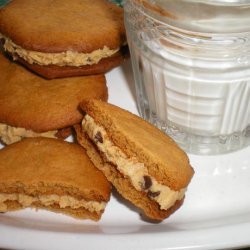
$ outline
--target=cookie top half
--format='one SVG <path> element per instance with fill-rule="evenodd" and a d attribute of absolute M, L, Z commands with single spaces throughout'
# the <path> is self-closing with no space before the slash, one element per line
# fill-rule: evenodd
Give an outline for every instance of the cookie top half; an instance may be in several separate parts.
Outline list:
<path fill-rule="evenodd" d="M 101 172 L 97 170 L 87 156 L 84 150 L 79 145 L 59 140 L 48 138 L 28 138 L 6 147 L 0 151 L 0 189 L 1 193 L 17 193 L 21 190 L 27 194 L 31 195 L 41 194 L 51 194 L 62 195 L 66 193 L 77 198 L 83 197 L 87 200 L 108 201 L 110 194 L 110 185 Z"/>
<path fill-rule="evenodd" d="M 73 51 L 87 53 L 103 48 L 105 46 L 111 49 L 118 49 L 125 41 L 125 30 L 123 20 L 123 9 L 112 3 L 106 0 L 70 0 L 72 1 L 64 0 L 13 0 L 6 6 L 0 10 L 0 33 L 11 40 L 19 46 L 27 50 L 49 53 L 57 53 L 67 51 Z"/>
<path fill-rule="evenodd" d="M 158 181 L 176 191 L 186 187 L 189 183 L 194 173 L 193 169 L 190 165 L 188 157 L 184 151 L 180 149 L 178 145 L 168 136 L 154 126 L 137 116 L 116 106 L 97 100 L 86 100 L 81 103 L 81 107 L 84 112 L 93 119 L 97 125 L 105 129 L 106 133 L 113 144 L 120 149 L 130 158 L 136 158 L 138 162 L 143 163 L 147 170 L 150 176 L 154 177 Z M 103 139 L 99 138 L 101 134 L 97 132 L 96 137 L 99 141 Z"/>
<path fill-rule="evenodd" d="M 68 127 L 80 122 L 82 115 L 79 109 L 79 102 L 86 98 L 95 98 L 107 100 L 108 94 L 106 84 L 105 76 L 103 75 L 57 79 L 48 81 L 30 72 L 21 66 L 9 60 L 0 52 L 0 123 L 6 124 L 15 127 L 25 128 L 37 132 L 43 132 Z"/>

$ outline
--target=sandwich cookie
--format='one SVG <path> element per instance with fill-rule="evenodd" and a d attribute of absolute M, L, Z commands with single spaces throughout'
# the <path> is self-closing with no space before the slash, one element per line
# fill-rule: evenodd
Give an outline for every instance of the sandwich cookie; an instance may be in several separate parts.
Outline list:
<path fill-rule="evenodd" d="M 85 100 L 80 105 L 85 114 L 81 126 L 75 126 L 77 133 L 79 143 L 87 150 L 87 153 L 97 168 L 101 170 L 122 196 L 131 202 L 136 206 L 143 210 L 146 216 L 154 220 L 160 221 L 166 218 L 182 205 L 187 187 L 194 173 L 187 156 L 177 145 L 173 140 L 155 127 L 137 116 L 116 106 L 96 100 Z"/>
<path fill-rule="evenodd" d="M 75 77 L 62 79 L 46 80 L 28 71 L 21 66 L 8 60 L 1 52 L 0 55 L 0 140 L 6 144 L 9 144 L 20 140 L 24 137 L 28 137 L 41 136 L 57 138 L 65 138 L 70 135 L 71 131 L 72 125 L 79 123 L 83 118 L 78 106 L 80 101 L 84 98 L 98 98 L 106 101 L 108 96 L 105 77 L 102 75 L 79 77 Z"/>
<path fill-rule="evenodd" d="M 27 138 L 19 142 L 15 143 L 4 148 L 0 152 L 0 212 L 6 212 L 30 207 L 35 208 L 39 208 L 61 213 L 81 219 L 91 219 L 96 221 L 100 219 L 107 203 L 110 197 L 110 185 L 102 173 L 96 169 L 86 154 L 84 149 L 79 145 L 49 138 Z"/>
<path fill-rule="evenodd" d="M 123 9 L 115 4 L 105 0 L 74 0 L 70 1 L 66 0 L 23 0 L 21 1 L 13 1 L 0 10 L 0 37 L 2 41 L 4 49 L 15 59 L 26 65 L 30 69 L 43 76 L 50 79 L 60 77 L 98 74 L 106 72 L 122 63 L 128 52 L 126 41 L 125 29 L 123 19 Z"/>

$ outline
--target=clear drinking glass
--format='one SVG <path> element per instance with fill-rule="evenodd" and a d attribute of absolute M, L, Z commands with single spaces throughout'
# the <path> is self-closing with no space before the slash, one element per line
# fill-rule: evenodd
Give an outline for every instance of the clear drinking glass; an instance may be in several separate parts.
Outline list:
<path fill-rule="evenodd" d="M 190 153 L 201 154 L 214 154 L 230 152 L 250 145 L 250 1 L 238 1 L 208 0 L 204 1 L 186 0 L 125 0 L 125 23 L 136 85 L 137 102 L 140 114 L 143 118 L 149 121 L 168 134 L 185 150 Z"/>

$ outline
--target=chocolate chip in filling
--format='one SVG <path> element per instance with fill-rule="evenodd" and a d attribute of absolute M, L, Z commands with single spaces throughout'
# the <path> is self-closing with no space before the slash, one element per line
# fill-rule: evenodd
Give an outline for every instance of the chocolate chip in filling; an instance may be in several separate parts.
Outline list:
<path fill-rule="evenodd" d="M 160 191 L 155 192 L 149 191 L 147 192 L 149 193 L 147 193 L 150 198 L 154 198 L 160 195 Z"/>
<path fill-rule="evenodd" d="M 0 44 L 3 45 L 5 44 L 5 39 L 4 38 L 0 38 Z"/>
<path fill-rule="evenodd" d="M 152 185 L 152 179 L 148 176 L 144 175 L 146 176 L 143 176 L 144 182 L 142 187 L 144 190 L 148 190 Z"/>
<path fill-rule="evenodd" d="M 97 143 L 98 142 L 103 143 L 103 139 L 101 133 L 98 131 L 95 136 L 94 139 Z"/>

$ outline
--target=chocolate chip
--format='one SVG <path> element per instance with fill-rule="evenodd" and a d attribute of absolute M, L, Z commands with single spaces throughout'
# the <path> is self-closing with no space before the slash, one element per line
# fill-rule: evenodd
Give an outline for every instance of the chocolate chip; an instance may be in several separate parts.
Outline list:
<path fill-rule="evenodd" d="M 155 192 L 149 191 L 148 192 L 148 196 L 152 198 L 154 198 L 160 195 L 160 191 Z"/>
<path fill-rule="evenodd" d="M 87 59 L 87 62 L 92 63 L 92 60 L 89 56 Z"/>
<path fill-rule="evenodd" d="M 148 176 L 143 176 L 144 180 L 144 184 L 143 188 L 144 190 L 148 190 L 152 185 L 152 181 L 150 177 Z"/>
<path fill-rule="evenodd" d="M 102 143 L 103 143 L 103 139 L 101 133 L 98 131 L 95 136 L 95 138 L 94 136 L 95 141 Z"/>
<path fill-rule="evenodd" d="M 5 43 L 5 39 L 3 38 L 0 39 L 0 44 L 4 45 Z"/>

